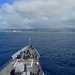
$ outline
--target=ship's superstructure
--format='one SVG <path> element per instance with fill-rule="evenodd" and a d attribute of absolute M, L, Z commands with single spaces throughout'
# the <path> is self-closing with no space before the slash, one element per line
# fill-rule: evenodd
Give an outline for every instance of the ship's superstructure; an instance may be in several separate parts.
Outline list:
<path fill-rule="evenodd" d="M 42 70 L 39 62 L 39 58 L 40 56 L 36 49 L 31 45 L 29 45 L 25 47 L 20 50 L 12 56 L 13 60 L 5 67 L 4 67 L 0 73 L 0 75 L 44 75 L 43 71 Z"/>

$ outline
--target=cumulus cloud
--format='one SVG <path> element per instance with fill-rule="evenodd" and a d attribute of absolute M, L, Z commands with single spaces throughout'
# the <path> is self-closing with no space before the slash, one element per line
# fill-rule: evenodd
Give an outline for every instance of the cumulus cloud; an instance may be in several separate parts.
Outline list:
<path fill-rule="evenodd" d="M 72 28 L 74 27 L 75 29 L 75 0 L 13 0 L 15 1 L 11 4 L 5 3 L 1 5 L 0 10 L 0 29 L 24 29 L 29 28 L 29 29 L 33 28 L 37 29 L 36 28 L 40 29 L 38 28 L 48 28 L 52 29 L 65 28 Z"/>

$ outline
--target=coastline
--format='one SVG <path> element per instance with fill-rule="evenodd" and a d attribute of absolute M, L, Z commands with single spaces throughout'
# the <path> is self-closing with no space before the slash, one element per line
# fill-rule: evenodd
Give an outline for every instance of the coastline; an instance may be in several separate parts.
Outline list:
<path fill-rule="evenodd" d="M 72 30 L 66 31 L 68 30 L 61 31 L 57 30 L 59 31 L 53 30 L 0 30 L 0 32 L 7 32 L 20 33 L 75 33 L 75 31 L 70 31 Z"/>

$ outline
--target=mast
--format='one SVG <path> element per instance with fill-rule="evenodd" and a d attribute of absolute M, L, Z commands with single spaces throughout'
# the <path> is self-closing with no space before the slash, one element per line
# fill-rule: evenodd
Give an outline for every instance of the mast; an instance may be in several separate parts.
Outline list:
<path fill-rule="evenodd" d="M 29 44 L 31 44 L 31 39 L 29 37 Z"/>

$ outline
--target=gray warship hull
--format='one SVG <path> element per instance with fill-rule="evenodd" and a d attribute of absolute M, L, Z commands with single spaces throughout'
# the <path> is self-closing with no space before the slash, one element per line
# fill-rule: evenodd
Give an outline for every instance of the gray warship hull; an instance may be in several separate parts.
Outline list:
<path fill-rule="evenodd" d="M 39 60 L 40 55 L 39 54 L 35 48 L 31 45 L 29 45 L 25 47 L 20 50 L 13 55 L 12 56 L 12 60 L 8 62 L 10 63 L 7 65 L 1 70 L 0 75 L 44 75 L 44 74 L 40 65 Z"/>

